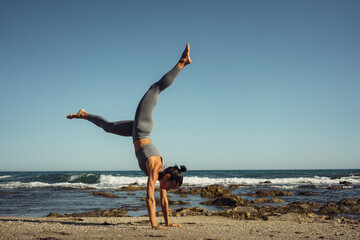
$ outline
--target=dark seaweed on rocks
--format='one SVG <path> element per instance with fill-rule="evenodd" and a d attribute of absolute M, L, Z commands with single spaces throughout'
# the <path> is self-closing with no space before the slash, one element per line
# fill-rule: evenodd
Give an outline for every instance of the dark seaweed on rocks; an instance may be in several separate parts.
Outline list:
<path fill-rule="evenodd" d="M 111 198 L 126 198 L 126 196 L 121 197 L 114 194 L 108 193 L 107 191 L 101 192 L 96 191 L 94 192 L 93 193 L 94 196 L 99 196 Z"/>
<path fill-rule="evenodd" d="M 126 214 L 128 211 L 126 209 L 122 209 L 114 208 L 116 209 L 104 210 L 99 210 L 87 212 L 80 213 L 64 214 L 60 214 L 53 212 L 46 216 L 49 217 L 124 217 L 128 216 Z"/>
<path fill-rule="evenodd" d="M 115 190 L 117 191 L 135 191 L 146 190 L 146 186 L 140 186 L 128 185 L 130 186 L 120 188 L 120 189 Z"/>
<path fill-rule="evenodd" d="M 273 190 L 268 191 L 264 190 L 260 190 L 255 193 L 251 193 L 245 194 L 249 196 L 259 197 L 263 197 L 267 196 L 267 197 L 284 196 L 292 196 L 295 194 L 289 191 Z"/>
<path fill-rule="evenodd" d="M 201 190 L 201 188 L 197 188 L 193 187 L 194 188 L 181 188 L 177 190 L 173 191 L 175 190 L 171 190 L 168 192 L 172 193 L 177 194 L 190 194 L 195 195 L 200 194 Z"/>

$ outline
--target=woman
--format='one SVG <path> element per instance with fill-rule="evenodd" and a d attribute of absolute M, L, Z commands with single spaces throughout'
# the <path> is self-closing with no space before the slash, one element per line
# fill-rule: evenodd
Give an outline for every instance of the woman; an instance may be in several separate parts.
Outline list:
<path fill-rule="evenodd" d="M 77 114 L 68 115 L 67 118 L 71 119 L 76 118 L 85 119 L 104 129 L 107 132 L 123 136 L 132 136 L 135 149 L 135 153 L 141 170 L 148 176 L 147 187 L 147 205 L 148 213 L 152 227 L 156 229 L 163 229 L 164 227 L 158 225 L 156 219 L 156 205 L 154 196 L 155 184 L 158 179 L 160 183 L 160 197 L 162 210 L 166 226 L 177 227 L 183 226 L 169 222 L 168 205 L 168 200 L 166 194 L 167 190 L 172 189 L 177 189 L 182 185 L 183 177 L 181 173 L 186 171 L 186 167 L 182 165 L 180 169 L 176 166 L 167 168 L 157 148 L 152 143 L 150 136 L 154 124 L 152 114 L 157 102 L 160 93 L 172 84 L 177 76 L 184 67 L 191 63 L 190 52 L 190 44 L 187 44 L 185 49 L 179 61 L 174 68 L 167 73 L 157 82 L 151 86 L 141 100 L 137 108 L 134 121 L 107 122 L 103 117 L 89 114 L 82 108 Z"/>

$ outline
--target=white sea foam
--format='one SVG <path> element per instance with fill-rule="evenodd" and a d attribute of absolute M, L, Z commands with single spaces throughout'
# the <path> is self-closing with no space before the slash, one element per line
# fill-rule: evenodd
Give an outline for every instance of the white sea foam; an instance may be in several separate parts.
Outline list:
<path fill-rule="evenodd" d="M 236 184 L 255 185 L 262 184 L 266 181 L 270 181 L 273 185 L 280 185 L 284 187 L 282 188 L 287 188 L 296 187 L 299 185 L 334 185 L 339 184 L 340 181 L 347 181 L 353 184 L 360 184 L 360 177 L 345 177 L 338 179 L 332 179 L 328 177 L 320 177 L 318 176 L 306 178 L 307 177 L 287 178 L 270 178 L 266 179 L 252 178 L 220 178 L 198 177 L 184 177 L 183 183 L 186 185 L 199 185 L 201 186 L 215 184 L 221 184 L 225 185 Z"/>
<path fill-rule="evenodd" d="M 90 184 L 76 183 L 71 183 L 65 182 L 59 183 L 55 183 L 49 184 L 51 183 L 37 182 L 31 182 L 27 183 L 19 182 L 7 182 L 9 183 L 4 183 L 0 184 L 0 188 L 10 189 L 23 188 L 34 188 L 53 187 L 62 187 L 77 188 L 90 187 Z"/>
<path fill-rule="evenodd" d="M 3 175 L 5 176 L 0 176 L 0 179 L 9 178 L 12 176 L 10 175 Z"/>
<path fill-rule="evenodd" d="M 80 178 L 84 177 L 95 176 L 95 174 L 91 173 L 83 173 L 79 174 L 72 175 L 69 177 L 69 181 L 74 181 Z"/>
<path fill-rule="evenodd" d="M 358 176 L 343 177 L 339 179 L 332 179 L 328 177 L 321 177 L 317 176 L 311 177 L 281 178 L 236 178 L 238 177 L 230 178 L 217 178 L 192 176 L 188 177 L 185 176 L 183 182 L 184 186 L 205 186 L 215 184 L 221 184 L 227 186 L 232 184 L 255 185 L 264 184 L 265 181 L 270 181 L 272 186 L 280 188 L 295 188 L 302 185 L 314 185 L 321 188 L 332 185 L 337 185 L 342 181 L 347 181 L 355 185 L 360 185 L 360 177 Z M 29 188 L 52 187 L 62 187 L 77 188 L 92 187 L 100 189 L 111 188 L 109 189 L 114 189 L 136 183 L 143 186 L 147 184 L 147 177 L 131 177 L 125 176 L 101 175 L 96 183 L 80 183 L 68 182 L 50 183 L 38 182 L 38 181 L 26 183 L 20 182 L 4 182 L 0 183 L 0 188 L 14 189 L 15 188 Z M 80 174 L 78 175 L 72 175 L 68 180 L 73 181 L 86 175 Z"/>
<path fill-rule="evenodd" d="M 104 187 L 117 188 L 121 186 L 126 186 L 134 183 L 138 183 L 140 185 L 146 185 L 148 177 L 132 177 L 120 176 L 106 175 L 102 175 L 101 174 L 100 179 L 98 184 L 95 184 L 99 187 L 104 188 Z"/>
<path fill-rule="evenodd" d="M 68 182 L 50 183 L 38 182 L 38 181 L 26 183 L 20 182 L 14 182 L 0 183 L 0 188 L 10 189 L 23 188 L 31 188 L 52 187 L 78 188 L 91 187 L 101 189 L 109 188 L 115 189 L 120 187 L 127 186 L 134 183 L 138 183 L 140 185 L 146 185 L 147 181 L 147 177 L 133 177 L 119 176 L 105 175 L 101 175 L 97 183 L 89 184 L 91 183 L 76 183 Z M 85 175 L 72 175 L 69 180 L 73 181 Z"/>

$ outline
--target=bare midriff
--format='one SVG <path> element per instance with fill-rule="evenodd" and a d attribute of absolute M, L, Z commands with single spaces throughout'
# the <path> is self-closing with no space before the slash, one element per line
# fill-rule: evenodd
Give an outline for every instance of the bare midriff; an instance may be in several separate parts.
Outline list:
<path fill-rule="evenodd" d="M 135 148 L 135 152 L 136 152 L 143 146 L 147 144 L 152 142 L 150 138 L 146 138 L 142 139 L 139 139 L 133 142 Z"/>

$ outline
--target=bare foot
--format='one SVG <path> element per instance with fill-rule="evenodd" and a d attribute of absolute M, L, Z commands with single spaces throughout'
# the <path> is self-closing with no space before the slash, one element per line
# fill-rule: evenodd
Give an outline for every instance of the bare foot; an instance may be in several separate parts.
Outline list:
<path fill-rule="evenodd" d="M 180 69 L 183 69 L 186 65 L 191 64 L 190 51 L 190 43 L 189 45 L 187 42 L 186 47 L 177 65 Z"/>
<path fill-rule="evenodd" d="M 77 112 L 79 113 L 73 114 L 71 114 L 67 116 L 68 119 L 79 118 L 86 119 L 88 115 L 84 109 L 81 109 Z"/>

